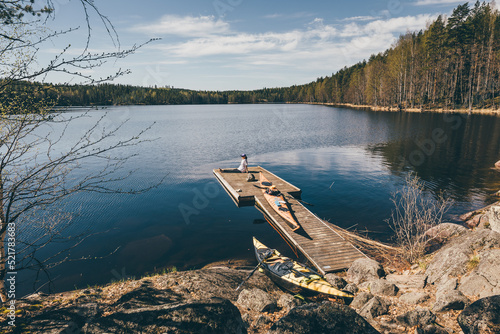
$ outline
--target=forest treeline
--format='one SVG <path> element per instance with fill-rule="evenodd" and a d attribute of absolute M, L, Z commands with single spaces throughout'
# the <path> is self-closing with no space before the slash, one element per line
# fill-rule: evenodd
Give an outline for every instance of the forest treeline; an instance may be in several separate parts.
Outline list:
<path fill-rule="evenodd" d="M 496 108 L 500 102 L 500 15 L 494 4 L 477 2 L 472 6 L 466 3 L 455 8 L 450 17 L 440 16 L 424 30 L 403 34 L 387 51 L 371 56 L 368 60 L 342 69 L 336 73 L 307 84 L 281 88 L 267 88 L 251 91 L 198 91 L 165 87 L 140 87 L 110 84 L 88 85 L 46 85 L 22 82 L 10 86 L 12 95 L 30 94 L 36 98 L 47 98 L 62 106 L 116 105 L 137 104 L 202 104 L 306 102 L 384 106 L 431 109 L 436 108 Z"/>

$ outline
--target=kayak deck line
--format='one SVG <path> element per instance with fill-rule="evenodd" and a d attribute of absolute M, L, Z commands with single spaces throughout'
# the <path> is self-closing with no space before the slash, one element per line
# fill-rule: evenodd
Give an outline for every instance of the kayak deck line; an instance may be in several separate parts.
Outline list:
<path fill-rule="evenodd" d="M 247 183 L 247 173 L 225 173 L 218 170 L 213 171 L 214 175 L 238 207 L 249 206 L 255 206 L 266 216 L 266 220 L 270 223 L 294 250 L 302 253 L 317 270 L 324 275 L 331 272 L 337 272 L 348 268 L 357 259 L 367 257 L 364 254 L 343 238 L 329 226 L 329 224 L 320 219 L 299 202 L 302 191 L 298 188 L 262 167 L 250 167 L 249 172 L 255 175 L 256 181 Z M 301 228 L 294 233 L 284 219 L 274 210 L 264 197 L 262 190 L 253 185 L 259 185 L 258 181 L 260 172 L 284 194 Z"/>

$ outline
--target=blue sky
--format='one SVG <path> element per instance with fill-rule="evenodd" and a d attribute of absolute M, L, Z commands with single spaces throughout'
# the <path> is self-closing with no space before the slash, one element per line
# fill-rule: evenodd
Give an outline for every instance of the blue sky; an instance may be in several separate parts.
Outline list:
<path fill-rule="evenodd" d="M 155 38 L 162 38 L 145 46 L 131 56 L 90 71 L 94 76 L 104 76 L 119 68 L 130 69 L 132 73 L 115 81 L 119 83 L 146 86 L 168 86 L 200 90 L 248 90 L 266 87 L 281 87 L 313 81 L 318 77 L 330 75 L 345 66 L 349 66 L 389 48 L 401 33 L 423 29 L 440 14 L 450 15 L 453 8 L 466 1 L 440 0 L 386 0 L 382 1 L 356 0 L 345 1 L 245 0 L 196 0 L 192 1 L 146 0 L 141 2 L 120 0 L 96 0 L 95 4 L 112 22 L 119 36 L 121 49 Z M 52 41 L 40 53 L 40 62 L 46 61 L 65 45 L 71 43 L 68 54 L 77 53 L 82 46 L 86 31 L 83 13 L 76 0 L 53 0 L 56 8 L 56 17 L 48 23 L 53 30 L 80 26 L 79 31 Z M 93 16 L 91 50 L 96 52 L 115 51 L 116 47 L 100 22 Z M 79 82 L 75 79 L 52 76 L 46 80 Z"/>

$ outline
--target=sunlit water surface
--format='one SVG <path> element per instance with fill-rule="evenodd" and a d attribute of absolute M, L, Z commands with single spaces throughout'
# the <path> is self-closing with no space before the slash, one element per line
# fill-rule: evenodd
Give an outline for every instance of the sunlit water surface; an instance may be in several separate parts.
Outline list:
<path fill-rule="evenodd" d="M 491 168 L 500 157 L 500 117 L 397 113 L 361 111 L 309 105 L 272 105 L 157 106 L 113 107 L 103 111 L 90 111 L 89 116 L 74 120 L 60 148 L 67 147 L 105 114 L 102 127 L 115 125 L 128 120 L 114 140 L 125 139 L 154 123 L 153 128 L 141 137 L 150 141 L 117 153 L 123 156 L 137 154 L 128 161 L 126 170 L 137 170 L 119 187 L 137 189 L 163 182 L 156 188 L 141 195 L 119 195 L 83 194 L 72 197 L 63 207 L 74 213 L 68 234 L 92 233 L 91 237 L 71 251 L 70 261 L 51 270 L 52 288 L 59 291 L 142 275 L 174 266 L 179 270 L 198 268 L 215 261 L 247 260 L 252 263 L 251 237 L 255 236 L 265 243 L 293 256 L 286 244 L 253 207 L 237 208 L 212 175 L 212 169 L 219 167 L 238 167 L 240 153 L 247 153 L 250 166 L 260 165 L 302 189 L 302 199 L 315 205 L 308 208 L 320 217 L 345 228 L 369 231 L 370 237 L 388 241 L 392 233 L 385 221 L 391 214 L 391 194 L 401 187 L 408 172 L 414 171 L 424 180 L 430 197 L 444 190 L 456 202 L 446 217 L 451 221 L 459 214 L 492 202 L 492 194 L 500 188 L 500 174 Z M 32 275 L 20 274 L 19 295 L 32 291 Z M 82 175 L 97 170 L 103 161 L 89 161 L 81 171 Z M 38 252 L 42 258 L 68 245 L 56 245 Z M 38 287 L 48 280 L 42 275 Z"/>

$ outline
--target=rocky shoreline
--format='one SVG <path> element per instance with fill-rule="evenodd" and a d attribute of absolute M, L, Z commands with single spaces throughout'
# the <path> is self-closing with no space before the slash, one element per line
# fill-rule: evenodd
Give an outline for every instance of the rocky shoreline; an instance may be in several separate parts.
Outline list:
<path fill-rule="evenodd" d="M 236 292 L 237 287 L 249 273 L 249 268 L 231 268 L 224 264 L 198 270 L 177 272 L 53 295 L 35 294 L 18 301 L 15 327 L 9 326 L 8 307 L 4 303 L 0 317 L 3 333 L 257 333 L 465 333 L 500 333 L 500 228 L 496 223 L 500 202 L 481 211 L 480 215 L 488 217 L 488 224 L 484 221 L 471 229 L 455 224 L 441 224 L 426 233 L 441 247 L 417 265 L 399 271 L 367 258 L 357 260 L 346 272 L 326 275 L 327 280 L 336 287 L 356 294 L 350 305 L 319 298 L 303 300 L 281 290 L 262 273 L 257 272 Z"/>

